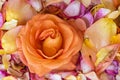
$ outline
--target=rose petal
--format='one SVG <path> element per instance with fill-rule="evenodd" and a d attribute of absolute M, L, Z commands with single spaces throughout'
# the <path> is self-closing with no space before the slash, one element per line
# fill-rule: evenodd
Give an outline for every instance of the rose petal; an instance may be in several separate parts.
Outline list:
<path fill-rule="evenodd" d="M 0 0 L 0 12 L 1 10 L 1 9 L 6 0 Z"/>
<path fill-rule="evenodd" d="M 80 6 L 80 10 L 81 8 L 79 17 L 83 17 L 81 16 L 85 15 L 86 11 L 86 8 L 81 2 Z"/>
<path fill-rule="evenodd" d="M 18 20 L 18 23 L 21 24 L 25 24 L 27 20 L 28 20 L 34 15 L 37 13 L 25 0 L 9 0 L 6 4 L 6 20 L 9 21 L 13 19 Z M 14 5 L 15 2 L 16 5 Z"/>
<path fill-rule="evenodd" d="M 105 50 L 108 51 L 107 54 L 104 59 L 102 59 L 98 65 L 96 67 L 96 72 L 99 74 L 105 70 L 112 62 L 116 55 L 117 55 L 119 47 L 120 47 L 120 44 L 115 44 L 113 45 L 112 45 L 104 47 Z M 97 56 L 97 61 L 100 57 L 102 56 Z"/>
<path fill-rule="evenodd" d="M 116 11 L 118 10 L 114 11 L 107 15 L 108 18 L 116 19 L 120 14 L 120 11 Z"/>
<path fill-rule="evenodd" d="M 105 71 L 108 75 L 115 76 L 117 75 L 119 70 L 118 71 L 119 65 L 119 64 L 117 60 L 113 60 L 111 64 L 107 67 Z"/>
<path fill-rule="evenodd" d="M 102 2 L 105 6 L 107 8 L 111 10 L 115 10 L 115 6 L 114 5 L 113 0 L 101 0 L 101 4 Z M 109 4 L 109 5 L 108 6 L 108 4 Z"/>
<path fill-rule="evenodd" d="M 61 75 L 62 78 L 64 78 L 71 75 L 76 75 L 77 73 L 73 71 L 69 72 L 60 72 L 57 74 Z"/>
<path fill-rule="evenodd" d="M 62 80 L 62 77 L 58 74 L 49 74 L 49 78 L 47 79 L 54 80 Z"/>
<path fill-rule="evenodd" d="M 67 4 L 69 4 L 73 1 L 75 0 L 62 0 Z"/>
<path fill-rule="evenodd" d="M 120 1 L 118 0 L 112 0 L 114 4 L 114 5 L 116 8 L 120 5 Z"/>
<path fill-rule="evenodd" d="M 8 77 L 5 77 L 1 80 L 17 80 L 15 77 L 11 76 L 6 76 Z"/>
<path fill-rule="evenodd" d="M 41 0 L 28 0 L 29 2 L 35 10 L 39 12 L 43 7 L 42 2 Z"/>
<path fill-rule="evenodd" d="M 9 61 L 11 57 L 10 55 L 6 55 L 6 54 L 2 56 L 2 61 L 5 69 L 8 69 L 9 65 L 10 67 L 10 62 Z"/>
<path fill-rule="evenodd" d="M 94 69 L 88 64 L 87 63 L 83 58 L 81 61 L 81 69 L 83 73 L 87 73 L 91 71 L 92 70 Z"/>
<path fill-rule="evenodd" d="M 84 74 L 80 73 L 79 75 L 78 73 L 77 80 L 87 80 L 86 76 Z"/>
<path fill-rule="evenodd" d="M 102 18 L 107 15 L 111 12 L 111 10 L 106 8 L 100 8 L 94 15 L 94 19 L 95 21 L 101 18 Z"/>
<path fill-rule="evenodd" d="M 120 75 L 116 75 L 116 80 L 120 80 Z"/>
<path fill-rule="evenodd" d="M 65 80 L 76 80 L 76 77 L 74 75 L 70 75 L 66 77 Z"/>
<path fill-rule="evenodd" d="M 47 6 L 51 4 L 62 2 L 64 0 L 47 0 L 45 1 L 46 5 Z"/>
<path fill-rule="evenodd" d="M 16 38 L 18 34 L 18 33 L 20 30 L 22 26 L 19 26 L 15 28 L 10 30 L 4 34 L 4 36 L 2 38 L 2 46 L 6 53 L 11 53 L 15 51 L 17 49 L 16 44 Z"/>
<path fill-rule="evenodd" d="M 18 22 L 19 21 L 13 19 L 9 21 L 4 23 L 1 29 L 5 30 L 9 30 L 16 27 Z"/>
<path fill-rule="evenodd" d="M 94 44 L 98 51 L 101 47 L 102 47 L 107 45 L 110 44 L 111 35 L 112 36 L 116 35 L 117 26 L 116 25 L 113 21 L 112 19 L 106 18 L 101 18 L 101 19 L 97 21 L 86 30 L 85 34 L 85 38 L 88 38 L 92 43 L 93 44 Z M 96 34 L 93 34 L 94 33 Z"/>
<path fill-rule="evenodd" d="M 4 78 L 4 77 L 8 76 L 8 74 L 6 70 L 0 70 L 0 79 Z"/>
<path fill-rule="evenodd" d="M 82 4 L 86 6 L 84 7 L 88 7 L 91 3 L 91 0 L 81 0 Z"/>
<path fill-rule="evenodd" d="M 84 75 L 91 80 L 99 80 L 99 79 L 96 73 L 92 71 L 93 72 L 90 72 L 86 74 Z"/>
<path fill-rule="evenodd" d="M 116 34 L 116 35 L 111 37 L 111 44 L 116 44 L 120 43 L 120 34 Z"/>
<path fill-rule="evenodd" d="M 0 26 L 1 28 L 4 22 L 3 16 L 1 12 L 0 15 Z"/>
<path fill-rule="evenodd" d="M 80 2 L 78 1 L 74 1 L 68 5 L 64 11 L 64 14 L 70 17 L 78 16 L 80 12 Z"/>
<path fill-rule="evenodd" d="M 88 13 L 86 13 L 83 17 L 82 15 L 82 19 L 86 22 L 87 27 L 91 27 L 90 26 L 93 22 L 94 21 L 93 16 L 89 11 Z"/>
<path fill-rule="evenodd" d="M 85 72 L 88 72 L 92 70 L 94 70 L 94 62 L 95 62 L 96 58 L 95 56 L 96 55 L 96 50 L 94 47 L 91 43 L 86 41 L 84 42 L 81 50 L 81 54 L 82 54 L 83 61 L 84 63 L 83 64 L 81 63 L 83 66 L 82 65 L 83 69 L 85 68 L 86 71 Z M 84 67 L 84 65 L 86 65 L 86 68 Z M 86 69 L 87 69 L 87 70 Z"/>
<path fill-rule="evenodd" d="M 91 0 L 92 2 L 92 3 L 96 4 L 100 4 L 101 3 L 100 0 Z"/>

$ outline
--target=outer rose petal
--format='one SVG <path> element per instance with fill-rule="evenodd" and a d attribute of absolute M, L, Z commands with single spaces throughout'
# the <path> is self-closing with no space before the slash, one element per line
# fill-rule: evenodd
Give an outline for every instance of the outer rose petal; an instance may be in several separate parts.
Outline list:
<path fill-rule="evenodd" d="M 73 62 L 72 60 L 77 53 L 78 53 L 81 48 L 83 37 L 80 32 L 81 31 L 76 31 L 76 29 L 72 26 L 66 22 L 59 18 L 53 15 L 48 14 L 42 15 L 39 14 L 34 17 L 29 21 L 28 21 L 27 25 L 22 28 L 20 32 L 20 36 L 19 36 L 17 41 L 18 43 L 17 45 L 19 49 L 20 53 L 20 57 L 23 62 L 24 63 L 28 66 L 31 72 L 34 73 L 39 74 L 37 75 L 42 76 L 51 71 L 56 70 L 71 70 L 75 69 L 75 61 Z M 40 40 L 44 40 L 47 37 L 51 35 L 52 36 L 54 36 L 54 30 L 57 30 L 62 36 L 63 44 L 60 50 L 64 50 L 60 53 L 60 55 L 55 58 L 50 58 L 47 59 L 43 57 L 41 53 L 45 54 L 42 51 L 42 41 Z M 42 34 L 46 29 L 48 33 Z M 50 31 L 49 33 L 49 29 L 51 29 Z M 51 30 L 54 29 L 53 31 Z M 64 69 L 63 67 L 64 65 Z M 72 67 L 69 67 L 70 66 Z"/>

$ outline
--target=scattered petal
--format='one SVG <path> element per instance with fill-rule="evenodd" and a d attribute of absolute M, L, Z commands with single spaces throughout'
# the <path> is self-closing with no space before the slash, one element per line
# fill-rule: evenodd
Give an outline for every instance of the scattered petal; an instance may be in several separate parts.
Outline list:
<path fill-rule="evenodd" d="M 4 78 L 4 77 L 8 76 L 8 74 L 6 70 L 2 70 L 1 68 L 0 73 L 0 79 Z"/>
<path fill-rule="evenodd" d="M 77 79 L 78 80 L 87 80 L 86 76 L 83 74 L 78 74 Z"/>
<path fill-rule="evenodd" d="M 19 26 L 15 28 L 8 31 L 3 35 L 2 40 L 2 46 L 6 53 L 11 53 L 15 51 L 17 49 L 16 44 L 16 38 L 18 34 L 18 33 L 20 30 L 22 26 Z"/>
<path fill-rule="evenodd" d="M 107 46 L 106 45 L 110 44 L 110 42 L 111 36 L 112 36 L 116 35 L 117 31 L 117 26 L 113 20 L 108 18 L 102 18 L 100 19 L 93 24 L 86 30 L 85 34 L 85 38 L 88 38 L 92 43 L 93 44 L 94 42 L 94 45 L 98 51 L 101 47 Z"/>
<path fill-rule="evenodd" d="M 47 0 L 45 1 L 46 5 L 46 6 L 56 3 L 62 2 L 64 0 Z"/>
<path fill-rule="evenodd" d="M 39 12 L 43 7 L 41 0 L 28 0 L 29 2 L 35 10 Z"/>
<path fill-rule="evenodd" d="M 6 76 L 8 77 L 5 77 L 1 80 L 18 80 L 12 76 Z"/>
<path fill-rule="evenodd" d="M 94 21 L 93 16 L 90 12 L 86 13 L 82 18 L 86 23 L 87 27 L 91 27 L 90 26 L 93 22 Z"/>
<path fill-rule="evenodd" d="M 72 2 L 74 0 L 62 0 L 67 4 L 68 4 Z"/>
<path fill-rule="evenodd" d="M 0 15 L 0 26 L 1 28 L 4 22 L 3 16 L 1 12 Z"/>
<path fill-rule="evenodd" d="M 71 17 L 78 16 L 80 12 L 80 2 L 78 1 L 74 1 L 68 5 L 64 11 L 65 15 L 69 17 Z"/>
<path fill-rule="evenodd" d="M 69 75 L 71 76 L 68 76 L 64 79 L 67 80 L 76 80 L 76 77 L 73 75 Z"/>
<path fill-rule="evenodd" d="M 116 34 L 116 35 L 111 37 L 111 44 L 116 44 L 120 43 L 120 34 Z"/>
<path fill-rule="evenodd" d="M 81 0 L 82 4 L 86 6 L 84 7 L 88 7 L 91 3 L 91 0 Z"/>
<path fill-rule="evenodd" d="M 0 12 L 1 10 L 1 9 L 6 0 L 0 0 Z"/>
<path fill-rule="evenodd" d="M 111 10 L 106 8 L 101 8 L 95 13 L 94 18 L 95 21 L 106 16 L 107 15 L 111 12 Z"/>
<path fill-rule="evenodd" d="M 118 73 L 119 64 L 118 61 L 114 60 L 106 69 L 105 71 L 108 75 L 112 76 L 116 76 Z"/>
<path fill-rule="evenodd" d="M 11 55 L 6 55 L 6 54 L 2 56 L 2 61 L 5 68 L 6 69 L 8 69 L 9 65 L 10 67 L 10 62 L 9 61 L 11 57 L 9 56 Z"/>
<path fill-rule="evenodd" d="M 101 3 L 104 4 L 105 7 L 111 10 L 115 10 L 116 9 L 114 5 L 113 0 L 101 0 Z"/>
<path fill-rule="evenodd" d="M 91 80 L 99 80 L 99 79 L 96 73 L 92 71 L 93 72 L 90 72 L 86 74 L 84 75 Z"/>
<path fill-rule="evenodd" d="M 112 12 L 108 15 L 107 16 L 108 18 L 115 19 L 120 15 L 120 11 L 114 11 Z"/>
<path fill-rule="evenodd" d="M 62 80 L 62 77 L 60 75 L 56 74 L 49 74 L 49 79 L 52 80 Z"/>
<path fill-rule="evenodd" d="M 9 21 L 4 23 L 1 29 L 5 30 L 9 30 L 16 27 L 18 22 L 19 21 L 13 19 Z"/>
<path fill-rule="evenodd" d="M 8 2 L 6 4 L 6 21 L 9 21 L 13 19 L 18 20 L 18 24 L 25 24 L 26 22 L 27 21 L 34 15 L 37 13 L 32 7 L 30 4 L 29 4 L 24 0 L 8 0 Z M 15 4 L 17 5 L 14 5 Z"/>
<path fill-rule="evenodd" d="M 119 47 L 120 49 L 120 44 L 113 44 L 115 45 L 111 45 L 104 47 L 103 48 L 108 51 L 107 55 L 105 55 L 104 59 L 102 59 L 100 63 L 96 66 L 96 70 L 95 70 L 97 73 L 98 74 L 102 73 L 109 65 L 110 67 L 110 65 L 114 59 L 118 52 Z M 98 59 L 102 56 L 97 56 L 97 60 Z M 102 52 L 102 54 L 103 54 L 103 53 Z"/>
<path fill-rule="evenodd" d="M 93 69 L 83 60 L 81 60 L 81 69 L 83 73 L 87 73 L 91 71 Z"/>

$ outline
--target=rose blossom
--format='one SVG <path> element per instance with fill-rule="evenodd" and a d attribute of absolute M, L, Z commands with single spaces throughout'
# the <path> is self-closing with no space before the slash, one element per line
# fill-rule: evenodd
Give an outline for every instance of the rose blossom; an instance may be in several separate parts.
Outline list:
<path fill-rule="evenodd" d="M 75 63 L 76 63 L 79 53 L 78 53 L 81 48 L 82 44 L 83 38 L 82 34 L 76 28 L 69 24 L 65 21 L 61 19 L 54 15 L 50 14 L 39 14 L 35 16 L 30 20 L 29 20 L 25 26 L 23 26 L 19 34 L 19 36 L 17 39 L 17 44 L 20 57 L 23 63 L 29 68 L 30 72 L 38 74 L 40 76 L 42 76 L 50 72 L 51 71 L 70 70 L 74 70 L 76 67 Z"/>

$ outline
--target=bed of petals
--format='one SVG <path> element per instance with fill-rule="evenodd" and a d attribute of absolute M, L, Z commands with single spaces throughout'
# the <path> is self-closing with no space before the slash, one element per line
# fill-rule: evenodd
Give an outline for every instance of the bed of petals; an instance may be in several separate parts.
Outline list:
<path fill-rule="evenodd" d="M 0 80 L 120 80 L 120 5 L 120 0 L 0 0 Z"/>

